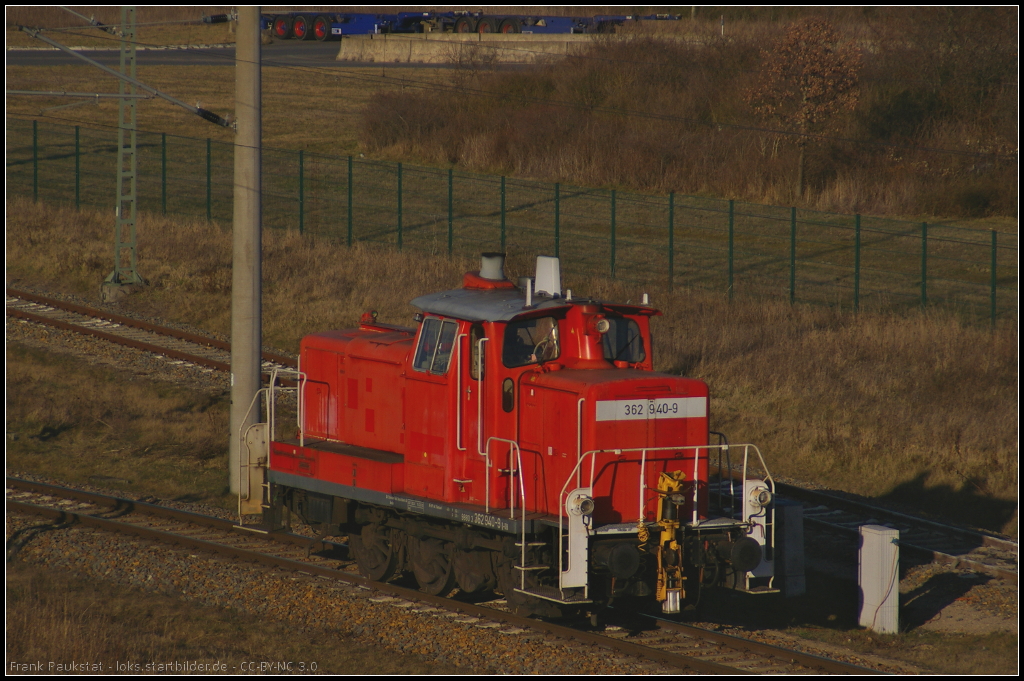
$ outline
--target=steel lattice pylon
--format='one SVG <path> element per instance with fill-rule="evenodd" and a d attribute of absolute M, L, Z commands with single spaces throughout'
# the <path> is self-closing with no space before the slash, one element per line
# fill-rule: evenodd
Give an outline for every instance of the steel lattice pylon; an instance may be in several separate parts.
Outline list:
<path fill-rule="evenodd" d="M 137 123 L 136 112 L 137 88 L 135 84 L 121 80 L 119 92 L 118 123 L 118 142 L 116 206 L 114 245 L 114 269 L 105 280 L 103 288 L 105 299 L 116 296 L 110 288 L 146 283 L 137 271 L 136 235 L 137 145 Z M 134 81 L 136 77 L 136 18 L 135 7 L 122 7 L 120 66 L 121 73 Z"/>

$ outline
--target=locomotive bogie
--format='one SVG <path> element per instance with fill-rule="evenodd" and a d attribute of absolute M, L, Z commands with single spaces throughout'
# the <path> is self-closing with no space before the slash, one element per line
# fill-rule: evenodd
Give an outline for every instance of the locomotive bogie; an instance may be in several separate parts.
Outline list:
<path fill-rule="evenodd" d="M 669 613 L 694 600 L 703 585 L 726 583 L 747 590 L 754 576 L 771 580 L 771 561 L 762 560 L 774 550 L 770 476 L 746 480 L 750 445 L 742 445 L 744 481 L 741 512 L 713 516 L 708 486 L 710 452 L 729 452 L 728 444 L 709 445 L 709 391 L 703 381 L 653 372 L 650 318 L 660 313 L 646 304 L 615 304 L 561 295 L 557 259 L 540 259 L 536 292 L 531 279 L 522 290 L 504 278 L 500 257 L 487 253 L 480 271 L 465 274 L 462 288 L 417 298 L 414 329 L 378 323 L 373 312 L 363 316 L 359 329 L 311 334 L 301 343 L 296 438 L 272 440 L 267 449 L 268 521 L 280 527 L 293 515 L 326 534 L 344 535 L 362 574 L 383 581 L 403 571 L 412 574 L 426 593 L 499 590 L 514 609 L 546 615 L 605 604 L 617 598 L 655 599 Z"/>

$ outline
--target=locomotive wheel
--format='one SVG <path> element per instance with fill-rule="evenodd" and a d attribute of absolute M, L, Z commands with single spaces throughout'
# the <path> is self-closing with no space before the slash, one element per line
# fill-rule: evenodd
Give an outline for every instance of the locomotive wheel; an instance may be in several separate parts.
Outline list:
<path fill-rule="evenodd" d="M 475 20 L 469 17 L 461 17 L 455 21 L 453 31 L 456 33 L 472 33 L 476 31 L 476 24 Z"/>
<path fill-rule="evenodd" d="M 492 563 L 490 552 L 485 550 L 472 550 L 468 551 L 456 550 L 453 561 L 454 570 L 459 588 L 464 592 L 470 594 L 481 592 L 490 589 L 494 589 L 497 585 Z"/>
<path fill-rule="evenodd" d="M 400 567 L 399 554 L 396 538 L 393 532 L 379 525 L 363 525 L 360 535 L 353 534 L 349 536 L 349 544 L 360 572 L 369 579 L 376 581 L 386 581 L 392 577 Z"/>
<path fill-rule="evenodd" d="M 413 573 L 421 589 L 426 593 L 437 596 L 447 596 L 455 587 L 456 577 L 452 557 L 452 547 L 441 540 L 434 538 L 417 539 L 410 537 L 408 541 L 408 551 Z"/>
<path fill-rule="evenodd" d="M 480 19 L 480 20 L 476 28 L 477 33 L 483 34 L 484 33 L 496 33 L 498 30 L 495 19 L 487 17 Z"/>
<path fill-rule="evenodd" d="M 333 37 L 331 31 L 331 23 L 327 17 L 323 16 L 319 16 L 313 21 L 312 28 L 313 37 L 319 41 L 325 41 L 329 40 Z"/>
<path fill-rule="evenodd" d="M 312 30 L 310 18 L 304 15 L 300 15 L 295 18 L 292 27 L 292 32 L 294 37 L 299 40 L 309 40 L 312 36 Z"/>
<path fill-rule="evenodd" d="M 291 19 L 286 16 L 279 16 L 274 19 L 272 27 L 274 36 L 280 39 L 287 39 L 291 37 L 292 33 L 292 26 Z"/>

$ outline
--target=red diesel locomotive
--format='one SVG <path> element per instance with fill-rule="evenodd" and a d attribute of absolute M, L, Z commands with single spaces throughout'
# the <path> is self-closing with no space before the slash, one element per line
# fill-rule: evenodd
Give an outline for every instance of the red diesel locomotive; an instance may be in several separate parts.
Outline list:
<path fill-rule="evenodd" d="M 774 554 L 773 483 L 753 445 L 709 444 L 708 387 L 703 381 L 653 372 L 650 318 L 660 313 L 646 304 L 610 304 L 561 291 L 558 259 L 539 257 L 536 278 L 523 278 L 520 288 L 504 277 L 502 254 L 484 254 L 481 271 L 465 274 L 461 288 L 416 298 L 416 329 L 377 323 L 371 313 L 364 314 L 359 329 L 316 333 L 302 339 L 298 379 L 298 431 L 295 438 L 271 438 L 262 459 L 252 446 L 242 468 L 265 467 L 265 517 L 276 527 L 287 526 L 294 515 L 328 535 L 348 536 L 348 546 L 362 574 L 384 582 L 400 571 L 411 571 L 423 590 L 430 593 L 500 591 L 514 610 L 548 616 L 595 609 L 616 600 L 644 600 L 671 614 L 696 598 L 703 586 L 720 585 L 747 591 L 772 591 Z M 709 467 L 728 465 L 732 455 L 743 478 L 721 477 L 735 494 L 718 496 L 709 487 Z M 275 384 L 267 392 L 268 429 L 274 433 Z"/>

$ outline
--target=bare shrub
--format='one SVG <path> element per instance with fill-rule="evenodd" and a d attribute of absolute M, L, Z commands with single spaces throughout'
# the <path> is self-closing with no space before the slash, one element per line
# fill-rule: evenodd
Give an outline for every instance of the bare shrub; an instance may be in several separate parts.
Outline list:
<path fill-rule="evenodd" d="M 393 110 L 385 94 L 367 110 L 362 142 L 373 154 L 422 161 L 588 186 L 613 186 L 644 192 L 704 193 L 778 204 L 792 202 L 793 169 L 803 165 L 809 193 L 797 204 L 827 210 L 954 216 L 1012 214 L 1016 201 L 1015 15 L 1011 9 L 969 9 L 970 29 L 963 29 L 962 12 L 952 9 L 806 10 L 732 8 L 724 39 L 716 21 L 698 20 L 624 26 L 619 36 L 596 36 L 590 45 L 559 63 L 509 71 L 474 69 L 460 72 L 458 89 L 406 93 Z M 809 10 L 825 14 L 835 28 L 828 34 L 833 56 L 848 53 L 846 74 L 834 82 L 829 105 L 820 100 L 814 113 L 796 106 L 793 121 L 763 122 L 748 105 L 743 94 L 757 90 L 756 73 L 772 52 L 762 48 L 783 37 L 785 25 L 777 19 L 797 19 Z M 784 143 L 768 129 L 784 125 L 833 138 L 803 148 Z M 851 87 L 854 70 L 851 43 L 864 53 L 857 97 Z M 406 113 L 423 120 L 431 134 L 421 135 Z"/>

